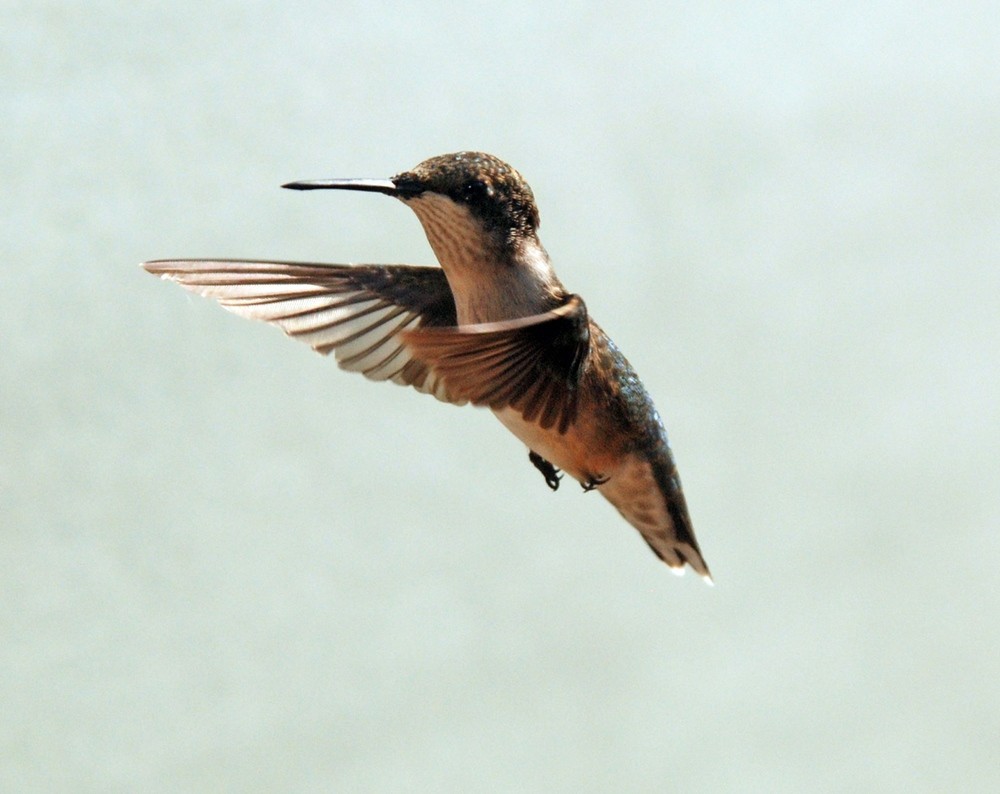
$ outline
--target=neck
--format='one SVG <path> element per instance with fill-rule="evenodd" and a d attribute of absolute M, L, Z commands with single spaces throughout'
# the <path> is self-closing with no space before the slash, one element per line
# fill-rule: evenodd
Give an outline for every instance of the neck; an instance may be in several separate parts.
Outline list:
<path fill-rule="evenodd" d="M 547 254 L 535 235 L 521 238 L 509 245 L 499 245 L 464 208 L 445 198 L 432 195 L 408 202 L 420 219 L 435 255 L 444 270 L 456 304 L 459 325 L 507 320 L 545 312 L 560 304 L 567 293 L 553 271 Z"/>
<path fill-rule="evenodd" d="M 548 257 L 541 245 L 535 240 L 522 246 L 514 256 L 498 258 L 494 253 L 477 252 L 470 257 L 467 251 L 461 258 L 437 255 L 447 277 L 455 299 L 459 324 L 467 324 L 500 321 L 538 314 L 552 309 L 560 303 L 565 291 L 552 270 Z"/>

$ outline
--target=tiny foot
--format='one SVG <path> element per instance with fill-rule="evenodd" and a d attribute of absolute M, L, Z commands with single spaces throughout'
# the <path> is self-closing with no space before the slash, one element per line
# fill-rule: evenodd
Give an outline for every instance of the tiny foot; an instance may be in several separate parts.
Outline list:
<path fill-rule="evenodd" d="M 590 492 L 599 486 L 604 484 L 609 481 L 610 477 L 601 477 L 591 476 L 587 481 L 581 484 L 584 493 Z"/>
<path fill-rule="evenodd" d="M 551 490 L 555 491 L 558 489 L 562 476 L 557 468 L 548 461 L 533 451 L 529 451 L 529 459 L 534 466 L 542 473 L 546 483 Z"/>

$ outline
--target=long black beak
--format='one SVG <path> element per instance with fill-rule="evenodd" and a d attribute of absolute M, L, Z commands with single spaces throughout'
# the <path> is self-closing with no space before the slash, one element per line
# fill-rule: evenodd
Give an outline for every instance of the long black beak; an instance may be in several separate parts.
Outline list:
<path fill-rule="evenodd" d="M 329 179 L 321 180 L 295 181 L 282 185 L 283 188 L 298 190 L 338 189 L 383 193 L 387 195 L 398 197 L 413 195 L 421 191 L 414 186 L 406 183 L 398 184 L 390 179 Z"/>

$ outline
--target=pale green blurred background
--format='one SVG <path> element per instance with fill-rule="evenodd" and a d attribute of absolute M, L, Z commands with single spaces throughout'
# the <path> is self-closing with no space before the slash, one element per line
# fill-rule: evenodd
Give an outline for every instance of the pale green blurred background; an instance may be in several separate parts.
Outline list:
<path fill-rule="evenodd" d="M 0 791 L 1000 791 L 1000 407 L 1000 19 L 995 4 L 823 3 L 492 4 L 35 2 L 3 4 L 0 28 L 0 219 Z M 542 237 L 562 277 L 631 358 L 667 420 L 701 543 L 719 586 L 670 576 L 608 504 L 571 486 L 551 495 L 516 440 L 488 415 L 352 376 L 271 328 L 246 322 L 137 269 L 144 258 L 191 256 L 432 263 L 419 223 L 401 204 L 370 194 L 294 194 L 277 187 L 291 178 L 392 175 L 429 156 L 472 147 L 505 157 L 529 179 L 542 210 Z"/>

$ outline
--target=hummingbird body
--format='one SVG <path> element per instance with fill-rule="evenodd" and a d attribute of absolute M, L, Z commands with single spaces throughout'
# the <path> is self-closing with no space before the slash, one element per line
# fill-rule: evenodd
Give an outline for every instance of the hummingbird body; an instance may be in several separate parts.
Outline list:
<path fill-rule="evenodd" d="M 580 390 L 578 420 L 563 434 L 543 429 L 537 423 L 526 421 L 516 410 L 506 409 L 494 412 L 500 421 L 531 450 L 584 485 L 585 490 L 597 489 L 641 533 L 653 551 L 677 573 L 682 573 L 684 563 L 688 562 L 705 578 L 709 575 L 691 530 L 686 504 L 664 428 L 650 399 L 629 364 L 596 324 L 591 321 L 591 349 Z"/>
<path fill-rule="evenodd" d="M 337 180 L 289 183 L 292 189 L 349 189 L 386 193 L 402 200 L 416 212 L 441 269 L 404 266 L 340 266 L 224 260 L 173 260 L 145 263 L 146 270 L 219 300 L 222 305 L 242 315 L 271 322 L 323 353 L 335 352 L 341 366 L 377 380 L 393 380 L 457 404 L 469 402 L 490 407 L 501 422 L 529 448 L 529 457 L 555 491 L 561 470 L 582 484 L 584 491 L 599 490 L 642 535 L 656 555 L 679 574 L 687 563 L 711 583 L 710 575 L 697 544 L 665 430 L 649 396 L 624 356 L 588 314 L 581 298 L 566 292 L 537 236 L 538 212 L 528 184 L 508 164 L 483 153 L 462 152 L 433 158 L 389 180 Z"/>

